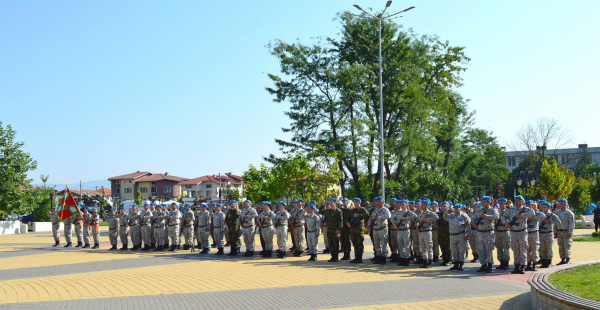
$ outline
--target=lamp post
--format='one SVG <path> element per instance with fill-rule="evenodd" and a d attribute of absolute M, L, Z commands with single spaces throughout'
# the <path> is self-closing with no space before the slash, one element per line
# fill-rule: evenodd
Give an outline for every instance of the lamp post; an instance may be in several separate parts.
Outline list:
<path fill-rule="evenodd" d="M 520 171 L 519 176 L 519 180 L 517 180 L 517 185 L 520 187 L 525 181 L 526 197 L 524 198 L 528 199 L 528 189 L 529 185 L 534 186 L 536 181 L 531 172 L 530 170 L 526 173 L 522 171 Z"/>
<path fill-rule="evenodd" d="M 384 167 L 384 148 L 383 125 L 383 96 L 382 75 L 383 71 L 382 67 L 381 44 L 381 24 L 382 20 L 389 20 L 401 17 L 396 15 L 416 8 L 413 6 L 408 8 L 404 10 L 390 15 L 384 18 L 384 14 L 387 9 L 392 3 L 392 1 L 387 1 L 386 5 L 383 12 L 378 17 L 370 13 L 359 6 L 355 4 L 354 7 L 371 16 L 371 17 L 357 15 L 349 13 L 352 15 L 361 18 L 378 21 L 378 34 L 379 56 L 379 83 L 380 105 L 380 111 L 379 115 L 380 121 L 380 168 L 381 173 L 380 177 L 381 185 L 381 195 L 385 202 Z"/>

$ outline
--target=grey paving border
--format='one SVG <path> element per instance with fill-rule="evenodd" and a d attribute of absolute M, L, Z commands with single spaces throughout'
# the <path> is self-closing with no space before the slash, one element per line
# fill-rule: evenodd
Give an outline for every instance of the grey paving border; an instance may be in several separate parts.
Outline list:
<path fill-rule="evenodd" d="M 23 303 L 0 305 L 0 309 L 189 309 L 212 309 L 216 310 L 243 309 L 311 309 L 411 302 L 512 294 L 521 294 L 530 291 L 527 286 L 480 277 L 480 278 L 459 278 L 422 278 L 406 280 L 398 280 L 305 286 L 198 293 L 175 294 L 126 297 L 31 303 Z"/>

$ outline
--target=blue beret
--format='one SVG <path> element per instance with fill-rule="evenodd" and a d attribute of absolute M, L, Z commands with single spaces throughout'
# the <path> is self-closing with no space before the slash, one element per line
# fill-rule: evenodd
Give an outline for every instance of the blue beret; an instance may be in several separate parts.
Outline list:
<path fill-rule="evenodd" d="M 507 202 L 507 199 L 505 198 L 502 198 L 498 199 L 498 202 Z"/>
<path fill-rule="evenodd" d="M 310 205 L 306 207 L 314 210 L 316 210 L 316 207 L 314 205 Z"/>
<path fill-rule="evenodd" d="M 362 200 L 359 198 L 353 198 L 353 201 L 359 201 L 357 202 L 362 203 Z"/>
<path fill-rule="evenodd" d="M 383 200 L 383 198 L 381 197 L 376 197 L 375 196 L 374 201 Z"/>
<path fill-rule="evenodd" d="M 300 202 L 304 203 L 306 202 L 302 199 L 297 200 L 298 204 Z"/>
<path fill-rule="evenodd" d="M 491 197 L 487 196 L 483 196 L 481 199 L 483 200 L 481 201 L 491 201 Z"/>
<path fill-rule="evenodd" d="M 230 203 L 237 203 L 235 204 L 239 203 L 235 200 L 232 200 L 228 203 L 232 204 Z"/>
<path fill-rule="evenodd" d="M 544 206 L 551 207 L 551 206 L 548 202 L 544 201 L 545 202 L 542 202 L 543 207 Z"/>
<path fill-rule="evenodd" d="M 261 201 L 260 204 L 263 205 L 267 203 L 265 201 Z"/>
<path fill-rule="evenodd" d="M 327 205 L 330 205 L 330 202 L 326 202 Z"/>
<path fill-rule="evenodd" d="M 113 212 L 114 212 L 118 211 L 117 210 L 113 208 L 114 209 L 109 210 Z"/>
<path fill-rule="evenodd" d="M 444 205 L 449 205 L 449 202 L 445 201 L 440 204 L 441 205 L 443 206 Z"/>
<path fill-rule="evenodd" d="M 51 209 L 57 209 L 57 206 L 52 206 Z"/>
<path fill-rule="evenodd" d="M 171 205 L 175 205 L 178 206 L 178 203 L 176 202 L 172 202 Z"/>
<path fill-rule="evenodd" d="M 343 197 L 342 202 L 347 201 L 349 201 L 349 199 L 345 198 L 344 199 Z"/>
<path fill-rule="evenodd" d="M 568 203 L 568 200 L 564 198 L 562 198 L 557 201 L 559 202 L 563 202 Z"/>
<path fill-rule="evenodd" d="M 156 203 L 152 203 L 149 205 L 153 206 L 157 206 L 157 204 Z"/>
<path fill-rule="evenodd" d="M 168 205 L 163 203 L 163 204 L 160 205 L 163 207 L 168 207 Z"/>
<path fill-rule="evenodd" d="M 456 204 L 452 207 L 455 208 L 461 208 L 461 205 L 460 204 Z"/>
<path fill-rule="evenodd" d="M 515 200 L 519 199 L 523 201 L 525 200 L 523 196 L 522 195 L 518 195 L 514 198 Z"/>
<path fill-rule="evenodd" d="M 413 201 L 408 201 L 408 204 L 411 205 L 415 205 L 415 202 Z"/>
<path fill-rule="evenodd" d="M 287 204 L 283 201 L 279 201 L 278 204 L 279 205 L 287 206 Z"/>
<path fill-rule="evenodd" d="M 144 202 L 143 205 L 144 206 L 149 206 L 148 202 Z"/>
<path fill-rule="evenodd" d="M 438 202 L 434 201 L 432 201 L 431 204 L 433 205 L 435 205 L 433 204 L 438 205 Z"/>
<path fill-rule="evenodd" d="M 421 199 L 417 199 L 416 201 L 415 199 L 415 203 L 419 202 L 423 202 L 422 201 Z"/>
<path fill-rule="evenodd" d="M 98 211 L 98 208 L 94 207 L 93 206 L 92 211 Z"/>
<path fill-rule="evenodd" d="M 337 199 L 335 198 L 330 198 L 329 201 L 337 202 Z"/>
<path fill-rule="evenodd" d="M 475 202 L 474 201 L 473 206 L 478 206 L 481 204 L 479 202 Z"/>
<path fill-rule="evenodd" d="M 316 201 L 314 200 L 312 200 L 308 203 L 312 203 L 316 204 Z"/>
<path fill-rule="evenodd" d="M 244 202 L 244 203 L 248 203 L 252 204 L 252 201 L 248 199 L 247 198 Z"/>
<path fill-rule="evenodd" d="M 119 209 L 120 210 L 125 210 L 125 207 L 124 206 L 120 206 Z"/>
<path fill-rule="evenodd" d="M 222 207 L 222 205 L 218 203 L 213 204 L 218 207 Z"/>
<path fill-rule="evenodd" d="M 205 203 L 203 203 L 199 206 L 203 207 L 208 208 L 208 205 Z"/>
<path fill-rule="evenodd" d="M 192 206 L 188 203 L 186 203 L 185 202 L 184 207 L 187 206 Z"/>
<path fill-rule="evenodd" d="M 527 204 L 532 204 L 533 202 L 533 200 L 528 200 L 524 203 Z"/>
<path fill-rule="evenodd" d="M 390 198 L 390 202 L 391 201 L 397 202 L 396 198 L 392 198 L 394 197 Z"/>

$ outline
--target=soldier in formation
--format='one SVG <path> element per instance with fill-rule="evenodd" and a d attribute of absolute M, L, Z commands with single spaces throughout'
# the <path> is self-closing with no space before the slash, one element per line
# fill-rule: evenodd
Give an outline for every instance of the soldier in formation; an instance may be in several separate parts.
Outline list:
<path fill-rule="evenodd" d="M 202 250 L 199 254 L 206 254 L 210 252 L 211 246 L 210 241 L 209 243 L 210 230 L 212 218 L 208 210 L 208 206 L 206 203 L 202 203 L 198 209 L 196 216 L 196 223 L 198 232 L 197 237 L 199 246 Z"/>
<path fill-rule="evenodd" d="M 510 229 L 503 225 L 502 220 L 506 212 L 508 212 L 507 200 L 503 198 L 498 199 L 499 208 L 498 212 L 500 217 L 500 219 L 496 221 L 495 226 L 495 244 L 497 252 L 497 258 L 500 263 L 500 265 L 496 267 L 496 269 L 507 270 L 509 269 L 510 253 L 510 248 L 511 240 Z"/>
<path fill-rule="evenodd" d="M 306 224 L 307 234 L 307 243 L 309 250 L 310 257 L 309 261 L 316 261 L 318 252 L 318 239 L 320 231 L 320 221 L 321 219 L 319 215 L 315 214 L 316 208 L 314 205 L 310 205 L 306 208 L 308 212 L 304 214 L 304 219 Z"/>
<path fill-rule="evenodd" d="M 55 243 L 52 247 L 56 247 L 60 245 L 60 219 L 57 213 L 57 208 L 56 206 L 52 206 L 50 211 L 48 212 L 51 218 L 53 236 Z"/>
<path fill-rule="evenodd" d="M 119 230 L 119 219 L 116 215 L 116 211 L 115 209 L 111 209 L 107 214 L 107 218 L 109 230 L 108 235 L 109 235 L 109 239 L 111 246 L 110 250 L 117 250 L 117 246 Z"/>
<path fill-rule="evenodd" d="M 185 212 L 182 217 L 182 221 L 185 243 L 182 249 L 187 250 L 194 248 L 194 227 L 195 217 L 194 213 L 191 209 L 191 205 L 187 203 L 184 204 Z"/>
<path fill-rule="evenodd" d="M 264 242 L 263 252 L 262 257 L 272 257 L 274 232 L 275 230 L 273 221 L 276 217 L 275 213 L 271 210 L 270 206 L 270 202 L 266 202 L 263 204 L 261 204 L 263 208 L 263 212 L 261 212 L 257 223 L 260 227 L 260 233 L 262 238 Z"/>
<path fill-rule="evenodd" d="M 286 209 L 286 203 L 282 201 L 278 201 L 278 210 L 275 214 L 274 223 L 276 231 L 278 248 L 278 253 L 277 258 L 286 258 L 287 248 L 287 244 L 288 232 L 287 230 L 288 226 L 288 222 L 291 216 Z"/>
<path fill-rule="evenodd" d="M 456 203 L 453 207 L 453 213 L 444 212 L 443 216 L 445 221 L 449 222 L 449 228 L 450 246 L 454 265 L 449 269 L 451 270 L 464 271 L 463 267 L 466 255 L 466 242 L 469 238 L 471 234 L 471 218 L 461 210 L 461 204 Z"/>
<path fill-rule="evenodd" d="M 256 210 L 252 207 L 252 203 L 249 199 L 244 202 L 244 208 L 240 212 L 238 220 L 239 222 L 239 226 L 242 231 L 242 233 L 246 250 L 244 257 L 250 257 L 254 256 L 254 245 L 256 225 L 255 224 L 258 214 Z"/>

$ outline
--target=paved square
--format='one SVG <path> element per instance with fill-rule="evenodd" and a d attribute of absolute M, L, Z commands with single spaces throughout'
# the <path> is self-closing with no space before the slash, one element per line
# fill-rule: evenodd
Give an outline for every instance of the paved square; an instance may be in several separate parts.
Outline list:
<path fill-rule="evenodd" d="M 451 272 L 445 267 L 422 269 L 413 264 L 409 267 L 398 267 L 393 262 L 383 266 L 371 264 L 368 260 L 372 255 L 372 247 L 366 237 L 365 263 L 356 265 L 343 261 L 328 264 L 329 255 L 319 255 L 319 262 L 307 262 L 308 257 L 280 259 L 275 258 L 214 256 L 215 250 L 206 255 L 185 251 L 171 252 L 109 251 L 108 243 L 102 243 L 99 250 L 53 247 L 51 233 L 0 236 L 0 309 L 268 309 L 302 309 L 335 308 L 378 309 L 529 309 L 529 287 L 526 282 L 528 275 L 513 275 L 506 271 L 496 271 L 492 274 L 475 273 L 480 264 L 466 263 L 464 272 Z M 588 242 L 573 242 L 573 262 L 600 258 L 600 244 Z M 108 241 L 106 227 L 102 227 L 102 241 Z M 576 235 L 589 235 L 592 231 L 578 229 Z"/>

